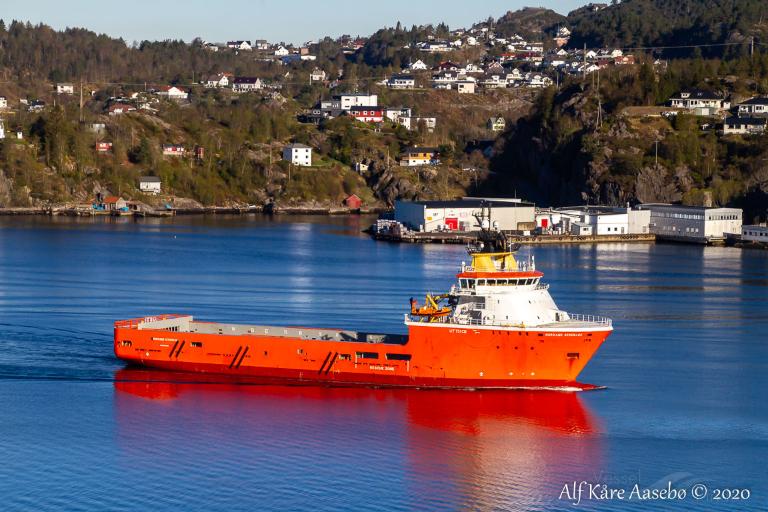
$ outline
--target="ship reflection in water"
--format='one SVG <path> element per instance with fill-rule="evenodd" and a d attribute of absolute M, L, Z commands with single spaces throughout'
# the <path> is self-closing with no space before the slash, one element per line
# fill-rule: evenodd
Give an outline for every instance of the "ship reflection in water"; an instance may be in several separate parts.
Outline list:
<path fill-rule="evenodd" d="M 215 377 L 126 367 L 115 374 L 115 407 L 118 441 L 126 468 L 141 471 L 149 483 L 154 471 L 164 484 L 182 486 L 188 481 L 176 471 L 180 467 L 209 476 L 210 492 L 222 493 L 218 498 L 227 502 L 226 485 L 237 485 L 241 506 L 244 492 L 256 500 L 269 495 L 270 507 L 285 508 L 302 505 L 309 496 L 319 500 L 318 509 L 373 508 L 381 502 L 381 509 L 434 507 L 494 509 L 545 508 L 555 503 L 564 482 L 595 478 L 602 470 L 601 426 L 577 393 L 545 391 L 435 391 L 259 385 L 241 385 Z M 203 490 L 198 488 L 185 490 L 191 496 Z"/>

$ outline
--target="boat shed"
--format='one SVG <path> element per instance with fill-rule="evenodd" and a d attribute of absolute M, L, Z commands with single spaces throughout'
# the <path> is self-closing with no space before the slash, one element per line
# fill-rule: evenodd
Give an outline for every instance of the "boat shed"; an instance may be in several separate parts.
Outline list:
<path fill-rule="evenodd" d="M 527 231 L 533 229 L 536 221 L 534 204 L 517 199 L 477 198 L 466 197 L 458 200 L 440 201 L 397 201 L 395 205 L 395 220 L 416 231 L 424 232 L 445 231 L 479 231 L 480 227 L 474 215 L 480 213 L 483 207 L 491 207 L 491 221 L 493 225 L 504 231 Z"/>

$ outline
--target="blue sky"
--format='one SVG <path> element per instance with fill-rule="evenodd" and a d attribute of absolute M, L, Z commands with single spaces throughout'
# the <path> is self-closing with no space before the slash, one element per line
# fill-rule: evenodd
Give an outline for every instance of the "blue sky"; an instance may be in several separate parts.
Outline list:
<path fill-rule="evenodd" d="M 139 0 L 2 0 L 0 15 L 7 23 L 13 19 L 48 24 L 57 29 L 76 26 L 132 41 L 146 39 L 183 39 L 188 41 L 198 36 L 210 41 L 221 42 L 230 39 L 264 39 L 298 43 L 328 35 L 335 36 L 345 33 L 353 35 L 368 35 L 382 26 L 393 26 L 399 20 L 406 26 L 444 21 L 453 28 L 470 25 L 474 22 L 531 4 L 530 0 L 486 0 L 472 1 L 442 0 Z M 586 0 L 537 0 L 539 4 L 565 14 Z"/>

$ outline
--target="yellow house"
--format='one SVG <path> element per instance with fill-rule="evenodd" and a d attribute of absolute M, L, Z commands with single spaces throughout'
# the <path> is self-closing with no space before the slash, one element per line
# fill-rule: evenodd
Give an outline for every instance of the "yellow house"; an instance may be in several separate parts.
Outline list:
<path fill-rule="evenodd" d="M 410 166 L 433 165 L 439 164 L 439 154 L 437 148 L 425 147 L 409 147 L 400 155 L 400 166 Z"/>

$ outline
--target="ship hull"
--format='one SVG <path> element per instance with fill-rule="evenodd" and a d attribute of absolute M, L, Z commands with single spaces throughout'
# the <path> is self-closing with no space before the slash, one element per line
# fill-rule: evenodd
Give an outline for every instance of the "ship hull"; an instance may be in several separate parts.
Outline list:
<path fill-rule="evenodd" d="M 408 337 L 397 343 L 386 343 L 322 340 L 280 336 L 209 334 L 197 332 L 171 332 L 159 329 L 115 328 L 115 355 L 132 364 L 168 370 L 230 376 L 240 381 L 265 381 L 307 385 L 472 389 L 550 389 L 579 390 L 591 387 L 576 382 L 577 376 L 610 333 L 610 329 L 564 330 L 497 328 L 460 328 L 444 325 L 410 323 Z"/>

